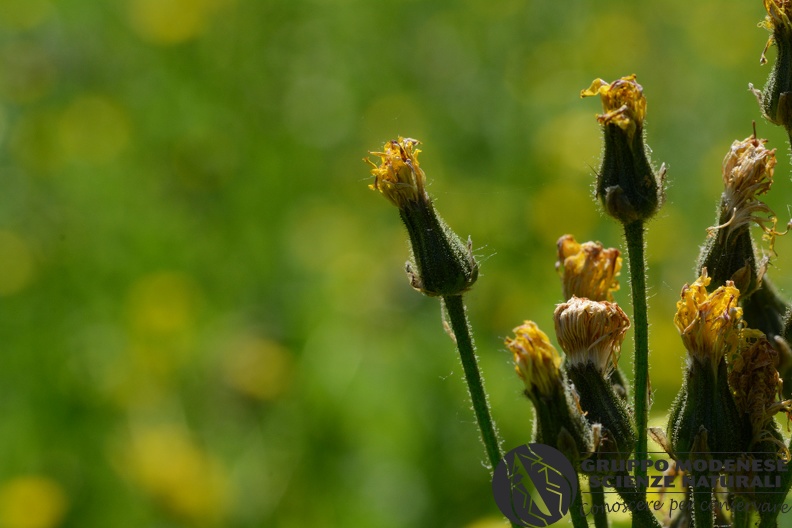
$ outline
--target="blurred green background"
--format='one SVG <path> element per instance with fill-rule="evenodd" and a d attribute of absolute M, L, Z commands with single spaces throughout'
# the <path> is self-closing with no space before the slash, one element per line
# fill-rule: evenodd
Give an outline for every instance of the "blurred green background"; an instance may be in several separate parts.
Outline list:
<path fill-rule="evenodd" d="M 501 341 L 527 317 L 550 333 L 554 304 L 563 301 L 554 268 L 556 239 L 564 233 L 621 246 L 620 228 L 599 213 L 591 198 L 592 173 L 599 159 L 598 101 L 578 99 L 591 80 L 636 73 L 648 99 L 647 135 L 655 162 L 669 165 L 667 204 L 650 226 L 648 241 L 654 425 L 664 425 L 664 414 L 679 387 L 684 350 L 671 321 L 681 285 L 694 280 L 694 264 L 721 191 L 720 164 L 732 141 L 750 136 L 752 121 L 779 151 L 776 184 L 768 199 L 783 225 L 790 218 L 790 170 L 783 132 L 763 122 L 747 83 L 762 86 L 770 68 L 758 64 L 768 34 L 755 26 L 765 14 L 760 0 L 558 2 L 531 0 L 387 3 L 358 0 L 123 0 L 0 0 L 0 489 L 0 528 L 97 527 L 480 527 L 501 525 L 453 344 L 442 329 L 438 302 L 412 292 L 402 271 L 408 248 L 395 208 L 366 187 L 372 179 L 361 158 L 398 134 L 423 140 L 421 160 L 440 212 L 459 234 L 472 236 L 483 274 L 467 299 L 493 410 L 507 449 L 529 441 L 533 414 Z M 784 292 L 792 289 L 792 241 L 780 238 L 771 275 Z M 631 345 L 625 344 L 621 366 L 631 370 Z M 615 296 L 629 313 L 628 287 Z"/>

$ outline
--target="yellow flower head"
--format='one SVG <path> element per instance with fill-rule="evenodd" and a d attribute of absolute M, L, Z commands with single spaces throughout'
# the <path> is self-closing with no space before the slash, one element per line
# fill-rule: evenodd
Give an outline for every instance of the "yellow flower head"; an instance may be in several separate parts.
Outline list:
<path fill-rule="evenodd" d="M 603 107 L 604 113 L 596 117 L 601 125 L 615 124 L 625 131 L 631 141 L 638 129 L 642 128 L 646 112 L 646 102 L 641 85 L 636 82 L 636 75 L 632 74 L 615 81 L 609 84 L 601 79 L 596 79 L 589 88 L 581 91 L 581 97 L 600 95 Z"/>
<path fill-rule="evenodd" d="M 526 320 L 524 324 L 514 329 L 515 337 L 506 339 L 505 343 L 514 356 L 515 368 L 517 373 L 523 380 L 528 391 L 533 395 L 537 391 L 544 396 L 553 396 L 561 381 L 560 367 L 561 359 L 558 353 L 550 343 L 546 334 L 540 330 L 534 322 Z"/>
<path fill-rule="evenodd" d="M 774 170 L 776 163 L 775 149 L 769 150 L 764 147 L 765 139 L 758 139 L 753 135 L 742 141 L 735 141 L 723 161 L 722 169 L 724 188 L 722 207 L 725 211 L 731 213 L 730 219 L 724 224 L 710 228 L 711 233 L 719 229 L 727 228 L 727 237 L 738 228 L 752 221 L 758 225 L 769 235 L 774 234 L 775 217 L 773 211 L 757 197 L 768 192 L 772 186 Z M 760 216 L 762 213 L 769 216 Z"/>
<path fill-rule="evenodd" d="M 718 287 L 712 294 L 707 294 L 707 287 L 711 280 L 707 275 L 705 267 L 700 278 L 691 285 L 685 285 L 682 290 L 680 299 L 677 303 L 677 311 L 674 322 L 691 357 L 703 363 L 710 360 L 713 367 L 717 366 L 724 357 L 731 357 L 739 345 L 742 309 L 737 306 L 740 293 L 731 281 L 727 281 L 725 286 Z"/>
<path fill-rule="evenodd" d="M 742 413 L 748 414 L 752 426 L 753 444 L 767 440 L 774 441 L 785 459 L 789 460 L 789 452 L 786 446 L 767 433 L 766 427 L 778 412 L 785 412 L 789 415 L 792 411 L 792 401 L 782 401 L 782 381 L 777 370 L 778 354 L 763 333 L 757 330 L 745 329 L 742 333 L 740 352 L 733 356 L 728 381 L 734 395 L 736 405 Z"/>
<path fill-rule="evenodd" d="M 780 27 L 784 27 L 789 28 L 792 24 L 790 24 L 790 14 L 792 14 L 792 2 L 789 0 L 764 0 L 764 6 L 768 14 L 760 25 L 760 26 L 772 31 Z"/>
<path fill-rule="evenodd" d="M 619 287 L 617 277 L 620 272 L 622 261 L 619 250 L 612 248 L 604 249 L 601 243 L 587 242 L 581 244 L 577 243 L 572 235 L 564 235 L 557 241 L 558 257 L 556 268 L 562 275 L 562 285 L 564 298 L 569 300 L 572 296 L 587 298 L 594 301 L 613 301 L 612 292 L 617 291 Z"/>
<path fill-rule="evenodd" d="M 567 356 L 570 365 L 579 365 L 592 364 L 604 375 L 608 375 L 617 365 L 620 355 L 620 348 L 630 324 L 628 317 L 617 304 L 605 301 L 598 302 L 583 298 L 572 297 L 569 301 L 558 305 L 554 313 L 555 328 L 558 341 Z"/>
<path fill-rule="evenodd" d="M 761 55 L 760 64 L 767 64 L 766 53 L 775 40 L 776 32 L 782 35 L 787 34 L 792 30 L 792 24 L 790 21 L 790 14 L 792 14 L 792 1 L 788 0 L 764 0 L 764 4 L 767 14 L 764 20 L 758 25 L 772 32 Z"/>
<path fill-rule="evenodd" d="M 369 152 L 381 158 L 381 164 L 377 165 L 368 158 L 363 160 L 372 166 L 371 172 L 375 179 L 374 183 L 369 186 L 372 190 L 378 190 L 395 205 L 401 208 L 408 202 L 416 202 L 420 200 L 428 200 L 425 190 L 425 175 L 418 162 L 417 156 L 421 151 L 415 148 L 420 142 L 414 139 L 398 137 L 398 140 L 393 140 L 386 143 L 383 148 L 383 152 Z"/>

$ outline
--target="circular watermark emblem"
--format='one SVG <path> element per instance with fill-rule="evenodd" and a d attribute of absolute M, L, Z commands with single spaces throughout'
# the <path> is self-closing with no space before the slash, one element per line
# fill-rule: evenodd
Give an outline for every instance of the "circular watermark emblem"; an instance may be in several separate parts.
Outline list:
<path fill-rule="evenodd" d="M 492 484 L 494 499 L 502 513 L 513 523 L 519 526 L 535 528 L 550 526 L 563 518 L 567 513 L 578 491 L 578 481 L 572 464 L 559 450 L 544 444 L 533 443 L 519 446 L 509 451 L 499 463 L 494 471 Z"/>

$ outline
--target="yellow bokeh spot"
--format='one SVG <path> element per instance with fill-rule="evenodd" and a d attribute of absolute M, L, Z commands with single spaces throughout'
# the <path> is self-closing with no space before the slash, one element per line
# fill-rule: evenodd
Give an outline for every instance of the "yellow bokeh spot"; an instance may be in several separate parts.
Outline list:
<path fill-rule="evenodd" d="M 129 19 L 132 27 L 142 39 L 155 44 L 166 45 L 178 44 L 194 38 L 202 34 L 215 12 L 227 2 L 220 0 L 129 0 Z"/>
<path fill-rule="evenodd" d="M 284 393 L 291 383 L 294 365 L 293 356 L 287 349 L 276 342 L 250 336 L 241 339 L 223 351 L 225 380 L 231 387 L 248 396 L 265 401 L 272 400 Z"/>
<path fill-rule="evenodd" d="M 597 207 L 592 200 L 590 187 L 584 184 L 576 185 L 565 183 L 554 183 L 543 187 L 533 198 L 532 207 L 528 207 L 529 215 L 527 221 L 534 231 L 548 246 L 554 247 L 560 234 L 574 232 L 581 239 L 588 239 L 592 228 L 597 221 Z"/>
<path fill-rule="evenodd" d="M 644 62 L 649 50 L 647 40 L 648 31 L 643 23 L 638 19 L 622 12 L 614 12 L 590 18 L 590 25 L 578 42 L 586 43 L 581 50 L 584 64 L 598 64 L 598 71 L 607 72 L 616 72 L 631 71 L 633 65 Z M 613 51 L 615 52 L 603 52 L 603 50 Z"/>
<path fill-rule="evenodd" d="M 183 428 L 174 425 L 142 426 L 134 432 L 132 441 L 124 451 L 122 468 L 125 475 L 172 514 L 188 520 L 204 523 L 222 521 L 228 512 L 230 499 L 229 478 L 225 469 L 218 460 L 195 444 Z"/>
<path fill-rule="evenodd" d="M 685 18 L 689 23 L 682 25 L 691 43 L 685 45 L 699 57 L 690 57 L 690 64 L 699 64 L 703 61 L 725 68 L 732 68 L 734 64 L 740 64 L 753 60 L 758 61 L 761 44 L 757 46 L 755 28 L 745 24 L 746 20 L 760 20 L 754 5 L 749 2 L 736 2 L 727 9 L 715 2 L 691 2 L 686 6 L 687 12 Z M 699 21 L 717 20 L 717 23 L 707 24 L 707 29 L 703 30 Z"/>
<path fill-rule="evenodd" d="M 32 29 L 42 23 L 54 10 L 52 3 L 47 0 L 2 0 L 0 3 L 0 26 L 11 29 L 22 30 Z"/>
<path fill-rule="evenodd" d="M 0 296 L 8 296 L 24 290 L 32 281 L 34 277 L 35 266 L 33 256 L 26 242 L 13 232 L 0 230 L 0 265 L 4 269 L 0 276 Z"/>
<path fill-rule="evenodd" d="M 61 524 L 67 509 L 67 498 L 60 485 L 51 479 L 40 476 L 22 476 L 5 483 L 0 489 L 0 525 L 4 528 L 53 528 Z"/>
<path fill-rule="evenodd" d="M 82 96 L 73 101 L 62 114 L 58 122 L 58 138 L 64 157 L 73 161 L 96 164 L 112 161 L 129 142 L 129 126 L 127 116 L 121 107 L 109 99 L 99 96 Z"/>
<path fill-rule="evenodd" d="M 510 526 L 509 522 L 502 518 L 492 517 L 487 517 L 476 520 L 469 524 L 464 527 L 467 528 L 501 528 Z"/>
<path fill-rule="evenodd" d="M 596 126 L 590 111 L 579 111 L 560 114 L 543 124 L 534 136 L 533 149 L 538 159 L 543 159 L 548 165 L 552 164 L 549 170 L 559 170 L 579 181 L 585 181 L 591 178 L 591 167 L 597 166 L 601 150 L 601 138 L 596 133 Z"/>
<path fill-rule="evenodd" d="M 200 299 L 200 294 L 194 282 L 186 275 L 175 272 L 160 272 L 142 277 L 131 287 L 128 298 L 128 312 L 132 328 L 138 337 L 171 337 L 188 332 L 192 328 Z"/>

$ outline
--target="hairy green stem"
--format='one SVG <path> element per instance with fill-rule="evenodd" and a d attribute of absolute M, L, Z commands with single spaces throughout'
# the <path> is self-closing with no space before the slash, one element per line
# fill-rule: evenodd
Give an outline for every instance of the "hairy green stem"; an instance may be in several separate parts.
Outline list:
<path fill-rule="evenodd" d="M 645 497 L 645 492 L 639 492 L 637 488 L 630 486 L 621 485 L 614 487 L 632 514 L 632 522 L 634 527 L 641 528 L 660 528 L 661 526 L 659 522 L 650 509 Z M 628 482 L 629 473 L 625 471 L 619 471 L 615 473 L 615 477 L 622 477 L 622 482 Z"/>
<path fill-rule="evenodd" d="M 633 310 L 634 346 L 634 405 L 637 434 L 635 449 L 635 460 L 643 460 L 647 458 L 648 385 L 648 326 L 646 282 L 646 270 L 644 252 L 644 222 L 639 220 L 625 225 L 625 235 L 627 243 Z M 637 464 L 634 472 L 638 485 L 637 492 L 641 498 L 645 496 L 646 489 L 644 484 L 646 475 L 646 471 L 642 464 Z M 633 526 L 638 526 L 634 521 Z"/>
<path fill-rule="evenodd" d="M 785 470 L 781 474 L 781 484 L 779 489 L 772 495 L 773 499 L 764 505 L 768 511 L 764 513 L 760 512 L 760 517 L 759 528 L 777 528 L 778 524 L 777 518 L 781 512 L 782 506 L 792 486 L 792 463 L 788 462 Z M 791 438 L 788 444 L 792 450 L 792 439 Z"/>
<path fill-rule="evenodd" d="M 592 508 L 595 528 L 608 528 L 609 525 L 607 515 L 605 508 L 605 497 L 602 485 L 590 485 L 590 489 L 592 502 Z"/>
<path fill-rule="evenodd" d="M 692 499 L 694 523 L 695 528 L 713 528 L 713 521 L 714 517 L 711 503 L 713 491 L 709 486 L 694 486 L 692 494 Z M 696 481 L 703 475 L 694 475 Z"/>
<path fill-rule="evenodd" d="M 468 322 L 462 297 L 462 295 L 443 297 L 446 311 L 455 337 L 475 415 L 492 470 L 496 467 L 502 457 L 496 431 L 490 413 L 489 406 L 478 365 L 470 327 Z"/>
<path fill-rule="evenodd" d="M 578 491 L 572 504 L 570 510 L 570 515 L 572 522 L 574 528 L 588 528 L 588 524 L 583 507 L 582 494 L 582 490 L 580 484 L 580 479 L 578 474 Z"/>
<path fill-rule="evenodd" d="M 734 495 L 732 503 L 732 528 L 749 528 L 751 525 L 752 511 L 748 508 L 749 504 L 742 495 Z"/>

